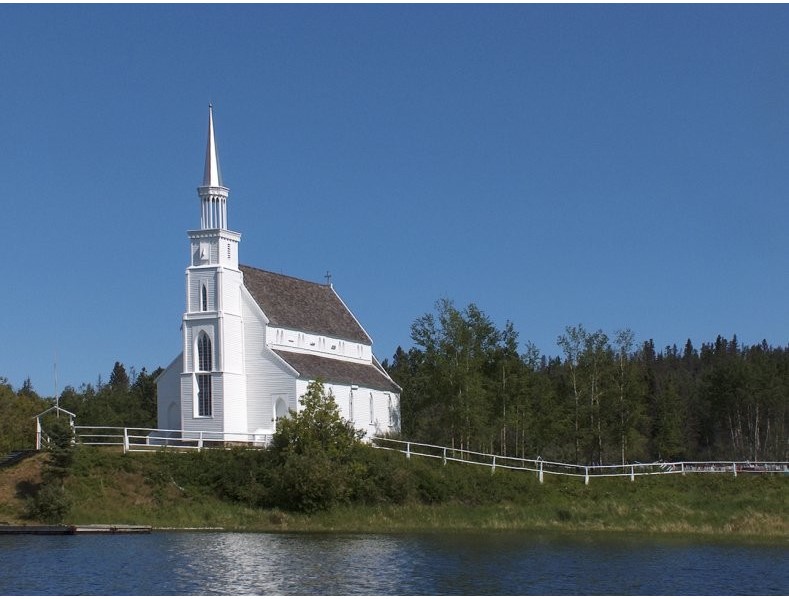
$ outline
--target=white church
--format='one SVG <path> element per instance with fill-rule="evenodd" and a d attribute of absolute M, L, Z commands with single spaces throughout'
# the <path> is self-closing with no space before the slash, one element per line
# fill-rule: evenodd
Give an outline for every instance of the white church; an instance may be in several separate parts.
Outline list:
<path fill-rule="evenodd" d="M 277 419 L 300 409 L 299 399 L 311 381 L 322 380 L 327 391 L 331 391 L 343 417 L 370 436 L 399 431 L 399 388 L 372 354 L 372 340 L 330 284 L 315 283 L 238 264 L 240 233 L 229 230 L 227 204 L 229 192 L 221 180 L 212 111 L 209 105 L 208 137 L 203 181 L 198 190 L 201 217 L 199 229 L 188 231 L 190 259 L 186 272 L 186 303 L 182 323 L 182 351 L 157 379 L 159 428 L 174 431 L 204 432 L 204 438 L 225 441 L 267 441 L 275 429 Z"/>

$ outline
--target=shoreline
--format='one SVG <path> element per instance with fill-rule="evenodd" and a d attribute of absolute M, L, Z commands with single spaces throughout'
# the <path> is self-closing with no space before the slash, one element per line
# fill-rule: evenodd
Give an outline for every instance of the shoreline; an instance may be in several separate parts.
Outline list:
<path fill-rule="evenodd" d="M 66 480 L 65 491 L 70 507 L 61 520 L 75 526 L 124 524 L 151 527 L 153 532 L 315 533 L 344 534 L 518 533 L 533 534 L 686 536 L 727 541 L 789 545 L 789 519 L 786 514 L 786 497 L 789 490 L 789 476 L 760 474 L 758 478 L 711 474 L 678 478 L 646 477 L 636 480 L 604 479 L 585 486 L 582 481 L 546 478 L 543 484 L 532 478 L 510 473 L 418 461 L 390 460 L 385 469 L 412 484 L 412 493 L 393 502 L 382 493 L 374 503 L 351 499 L 308 513 L 261 505 L 259 488 L 217 484 L 230 468 L 224 463 L 209 466 L 204 460 L 223 457 L 232 467 L 234 456 L 223 453 L 194 457 L 158 455 L 125 455 L 90 451 L 79 452 L 73 471 Z M 25 517 L 27 498 L 18 490 L 37 488 L 43 457 L 39 456 L 5 470 L 0 486 L 0 522 L 19 526 L 36 524 Z M 390 484 L 389 474 L 386 479 L 371 479 L 369 485 Z"/>

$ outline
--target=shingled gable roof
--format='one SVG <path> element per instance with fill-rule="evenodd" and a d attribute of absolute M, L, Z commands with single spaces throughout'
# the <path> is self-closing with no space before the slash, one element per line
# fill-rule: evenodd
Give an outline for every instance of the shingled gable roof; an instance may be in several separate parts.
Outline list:
<path fill-rule="evenodd" d="M 300 353 L 281 350 L 272 350 L 296 370 L 301 378 L 313 380 L 319 379 L 327 384 L 331 383 L 355 385 L 372 389 L 398 393 L 402 390 L 387 376 L 378 364 L 365 364 L 318 356 L 311 354 Z"/>
<path fill-rule="evenodd" d="M 371 345 L 373 342 L 336 293 L 331 286 L 307 281 L 247 266 L 239 265 L 244 277 L 244 285 L 268 318 L 269 325 Z"/>

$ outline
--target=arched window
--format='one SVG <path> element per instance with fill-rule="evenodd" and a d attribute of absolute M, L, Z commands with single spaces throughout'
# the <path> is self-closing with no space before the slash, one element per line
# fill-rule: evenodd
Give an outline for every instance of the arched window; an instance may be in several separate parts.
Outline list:
<path fill-rule="evenodd" d="M 208 294 L 206 285 L 203 283 L 201 286 L 201 311 L 208 311 Z"/>
<path fill-rule="evenodd" d="M 198 342 L 197 346 L 198 350 L 198 371 L 209 372 L 212 370 L 212 350 L 210 338 L 208 336 L 205 332 L 201 332 L 198 338 Z"/>
<path fill-rule="evenodd" d="M 212 351 L 210 338 L 205 332 L 201 332 L 198 338 L 197 348 L 198 358 L 198 372 L 197 376 L 198 398 L 198 416 L 212 416 L 212 396 L 211 373 L 212 367 Z"/>

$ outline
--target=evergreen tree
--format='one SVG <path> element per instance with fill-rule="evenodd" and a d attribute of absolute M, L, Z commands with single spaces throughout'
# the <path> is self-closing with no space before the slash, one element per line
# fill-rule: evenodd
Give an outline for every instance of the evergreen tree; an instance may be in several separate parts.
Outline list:
<path fill-rule="evenodd" d="M 113 391 L 122 392 L 128 391 L 130 385 L 130 381 L 125 368 L 122 363 L 116 361 L 115 363 L 109 379 L 109 385 Z"/>

